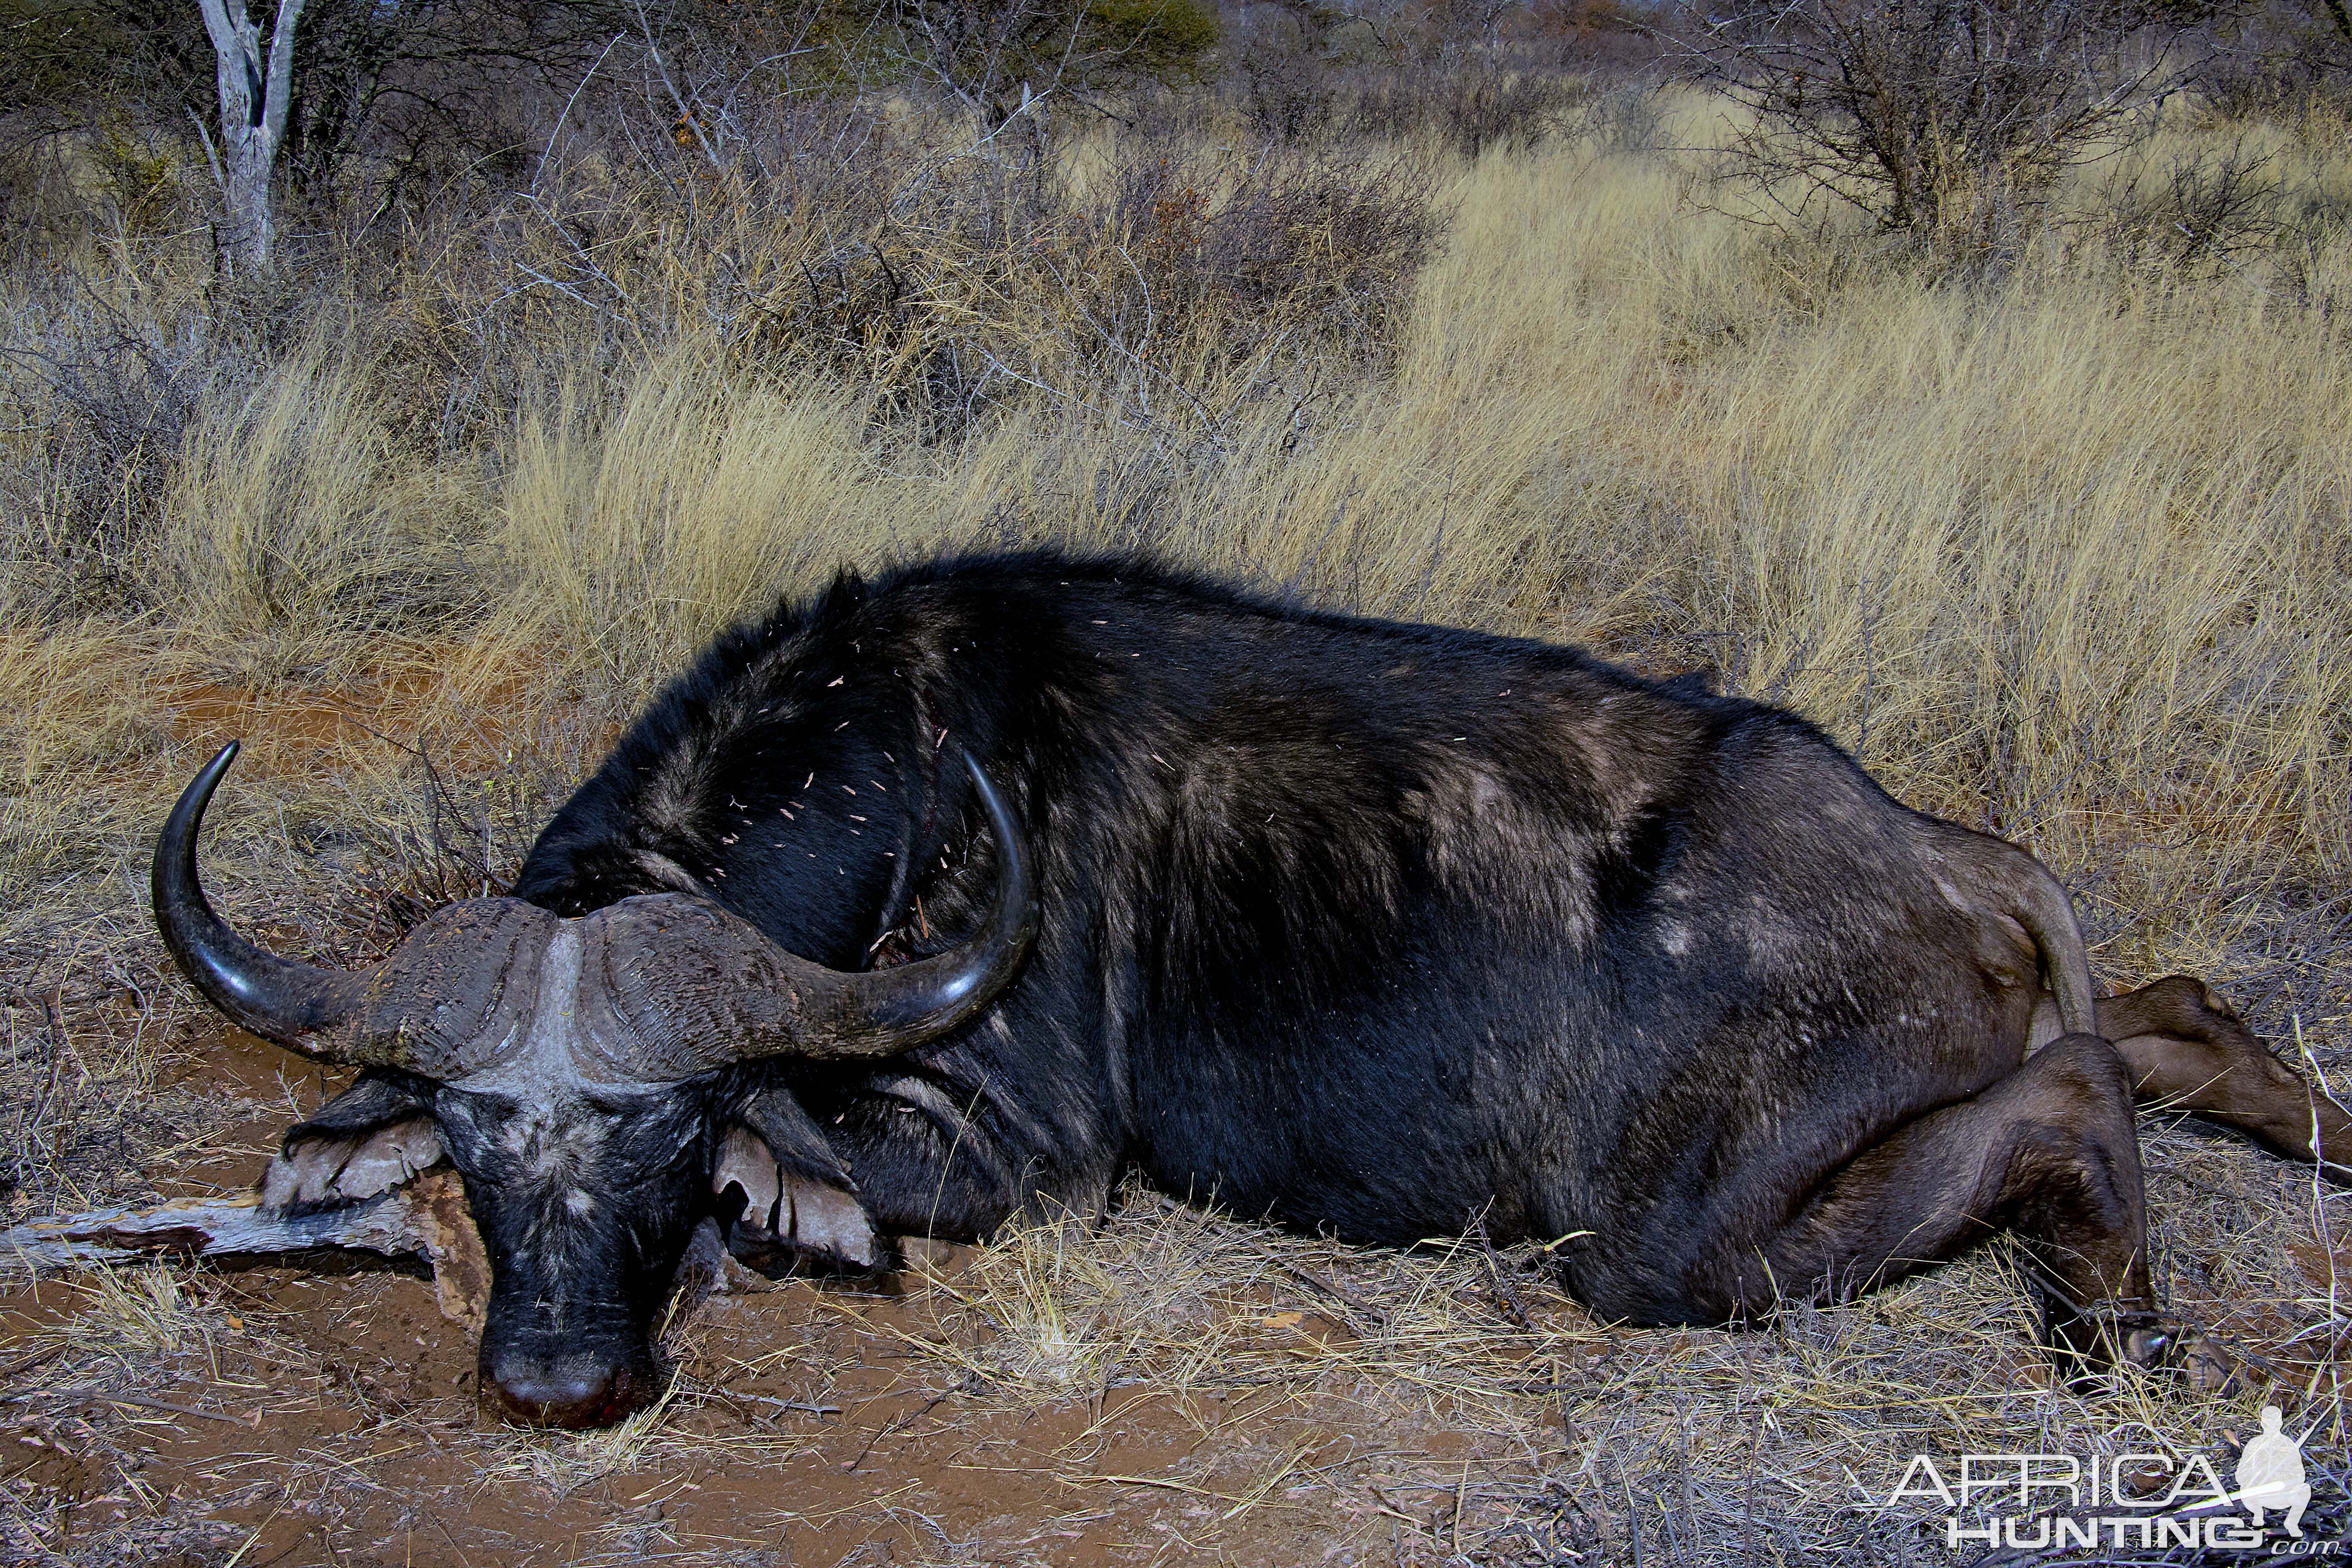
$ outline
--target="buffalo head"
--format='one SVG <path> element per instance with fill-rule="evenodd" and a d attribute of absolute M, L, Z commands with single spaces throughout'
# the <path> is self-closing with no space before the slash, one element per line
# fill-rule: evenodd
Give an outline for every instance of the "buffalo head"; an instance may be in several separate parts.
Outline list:
<path fill-rule="evenodd" d="M 986 1007 L 1013 979 L 1037 930 L 1034 895 L 1014 818 L 975 761 L 966 763 L 1000 850 L 1001 874 L 988 920 L 961 948 L 872 973 L 835 972 L 796 956 L 713 900 L 680 891 L 634 897 L 570 920 L 510 897 L 470 900 L 438 910 L 373 969 L 339 972 L 289 961 L 247 942 L 216 917 L 198 885 L 194 849 L 203 811 L 238 749 L 231 742 L 187 786 L 161 834 L 152 871 L 154 910 L 166 943 L 198 990 L 238 1026 L 325 1062 L 366 1068 L 359 1085 L 292 1130 L 264 1183 L 264 1203 L 303 1207 L 354 1201 L 385 1190 L 446 1157 L 459 1173 L 491 1263 L 492 1283 L 479 1356 L 483 1388 L 520 1418 L 554 1426 L 604 1425 L 649 1400 L 657 1384 L 649 1333 L 693 1229 L 730 1179 L 776 1230 L 790 1232 L 790 1211 L 772 1207 L 796 1184 L 815 1202 L 818 1236 L 843 1236 L 848 1176 L 794 1106 L 739 1121 L 740 1065 L 759 1058 L 877 1057 L 903 1051 L 956 1030 Z M 852 1242 L 835 1250 L 864 1263 Z"/>

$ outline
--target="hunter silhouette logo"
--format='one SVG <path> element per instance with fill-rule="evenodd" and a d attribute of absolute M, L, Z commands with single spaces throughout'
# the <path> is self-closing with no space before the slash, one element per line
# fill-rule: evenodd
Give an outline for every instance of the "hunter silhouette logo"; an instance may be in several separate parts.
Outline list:
<path fill-rule="evenodd" d="M 2301 1439 L 2288 1437 L 2282 1430 L 2282 1411 L 2275 1405 L 2265 1405 L 2260 1413 L 2263 1430 L 2245 1443 L 2235 1471 L 2239 1500 L 2256 1528 L 2263 1528 L 2267 1510 L 2284 1509 L 2284 1526 L 2291 1536 L 2301 1538 L 2300 1521 L 2313 1493 L 2305 1479 L 2301 1452 Z"/>
<path fill-rule="evenodd" d="M 2244 1444 L 2236 1465 L 2234 1488 L 2225 1487 L 2213 1464 L 2202 1454 L 2126 1453 L 2080 1459 L 2062 1453 L 1969 1453 L 1943 1460 L 1915 1454 L 1883 1507 L 1930 1500 L 1944 1506 L 1944 1543 L 1954 1551 L 1971 1544 L 1998 1549 L 2169 1549 L 2343 1556 L 2351 1542 L 2305 1542 L 2301 1520 L 2313 1496 L 2301 1452 L 2303 1438 L 2284 1433 L 2281 1408 L 2268 1405 L 2261 1410 L 2262 1429 Z M 2273 1539 L 2265 1521 L 2275 1512 L 2287 1539 Z"/>

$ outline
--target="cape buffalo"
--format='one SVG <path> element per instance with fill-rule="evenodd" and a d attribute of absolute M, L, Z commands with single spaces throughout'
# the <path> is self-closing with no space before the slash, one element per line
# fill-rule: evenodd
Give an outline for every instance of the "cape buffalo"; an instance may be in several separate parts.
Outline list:
<path fill-rule="evenodd" d="M 493 1267 L 482 1381 L 520 1418 L 563 1426 L 612 1422 L 656 1388 L 648 1328 L 697 1223 L 715 1214 L 739 1254 L 886 1267 L 892 1235 L 982 1238 L 1026 1205 L 1097 1211 L 1128 1166 L 1171 1191 L 1370 1243 L 1403 1244 L 1482 1218 L 1493 1238 L 1552 1238 L 1565 1284 L 1602 1317 L 1650 1323 L 1752 1319 L 1788 1298 L 1843 1299 L 2013 1230 L 2039 1272 L 2050 1346 L 2079 1370 L 2168 1353 L 2151 1292 L 2133 1094 L 2162 1098 L 2345 1176 L 2352 1119 L 2291 1073 L 2200 983 L 2179 977 L 2099 1001 L 2064 891 L 2022 850 L 1898 805 L 1810 722 L 1690 679 L 1654 682 L 1561 646 L 1314 612 L 1140 563 L 1030 554 L 950 559 L 856 580 L 722 636 L 654 702 L 537 838 L 511 894 L 442 910 L 373 972 L 321 971 L 248 945 L 205 906 L 194 867 L 198 819 L 235 747 L 191 784 L 157 846 L 154 908 L 195 985 L 236 1023 L 325 1060 L 365 1066 L 357 1085 L 289 1131 L 263 1184 L 268 1205 L 352 1202 L 446 1158 L 461 1175 Z"/>

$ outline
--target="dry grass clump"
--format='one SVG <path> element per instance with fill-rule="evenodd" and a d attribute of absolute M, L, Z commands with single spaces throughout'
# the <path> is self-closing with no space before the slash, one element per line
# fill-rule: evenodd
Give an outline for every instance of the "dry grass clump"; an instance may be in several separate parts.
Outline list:
<path fill-rule="evenodd" d="M 593 660 L 604 683 L 639 692 L 667 675 L 716 630 L 773 600 L 769 584 L 811 581 L 829 571 L 891 508 L 863 438 L 862 412 L 851 396 L 820 386 L 793 395 L 740 387 L 685 353 L 639 369 L 618 389 L 583 390 L 523 417 L 499 544 L 523 579 L 509 606 L 539 634 Z"/>
<path fill-rule="evenodd" d="M 121 1270 L 100 1268 L 89 1270 L 76 1281 L 86 1300 L 60 1333 L 60 1340 L 86 1351 L 116 1358 L 133 1364 L 176 1354 L 192 1343 L 202 1343 L 207 1324 L 174 1271 L 166 1267 L 139 1267 Z"/>
<path fill-rule="evenodd" d="M 1576 1305 L 1540 1281 L 1534 1250 L 1518 1247 L 1507 1257 L 1473 1240 L 1433 1245 L 1425 1253 L 1369 1252 L 1269 1233 L 1131 1184 L 1098 1223 L 1070 1217 L 1012 1227 L 953 1272 L 917 1268 L 929 1290 L 917 1302 L 937 1331 L 908 1336 L 914 1348 L 959 1368 L 972 1384 L 1019 1401 L 1099 1397 L 1105 1390 L 1140 1383 L 1182 1390 L 1289 1385 L 1389 1399 L 1396 1410 L 1459 1415 L 1484 1400 L 1543 1392 L 1524 1384 L 1558 1357 L 1604 1339 Z M 1380 1376 L 1353 1388 L 1328 1382 L 1335 1373 L 1362 1375 L 1377 1366 Z"/>
<path fill-rule="evenodd" d="M 158 528 L 131 556 L 146 602 L 171 605 L 188 642 L 209 652 L 221 673 L 249 684 L 268 684 L 290 675 L 351 674 L 380 659 L 386 635 L 469 618 L 467 548 L 478 532 L 469 515 L 478 503 L 465 477 L 436 470 L 396 442 L 365 386 L 366 370 L 314 341 L 278 363 L 250 390 L 215 394 L 199 404 Z"/>

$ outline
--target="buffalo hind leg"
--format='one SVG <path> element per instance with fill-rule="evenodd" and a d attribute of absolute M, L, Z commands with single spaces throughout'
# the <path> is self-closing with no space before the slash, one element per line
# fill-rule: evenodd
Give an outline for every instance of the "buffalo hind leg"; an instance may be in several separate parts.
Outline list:
<path fill-rule="evenodd" d="M 1778 1288 L 1807 1288 L 1819 1299 L 1846 1299 L 1946 1259 L 2004 1228 L 2023 1240 L 2042 1282 L 2045 1342 L 2071 1379 L 2082 1384 L 2122 1359 L 2147 1365 L 2163 1359 L 2169 1339 L 2158 1326 L 2150 1282 L 2141 1174 L 2126 1068 L 2107 1041 L 2088 1035 L 2061 1037 L 2005 1079 L 1967 1100 L 1922 1116 L 1853 1159 L 1816 1190 L 1793 1221 L 1759 1250 Z M 1768 1305 L 1752 1300 L 1754 1280 L 1742 1278 L 1740 1294 L 1748 1308 Z"/>
<path fill-rule="evenodd" d="M 2337 1181 L 2352 1182 L 2352 1114 L 2270 1052 L 2221 997 L 2193 977 L 2175 975 L 2096 1005 L 2100 1031 L 2112 1042 L 2130 1070 L 2137 1099 L 2160 1108 L 2180 1110 L 2236 1129 L 2275 1155 L 2305 1163 L 2316 1163 Z M 2035 1017 L 2036 1033 L 2054 1029 L 2055 1009 L 2046 999 Z"/>

